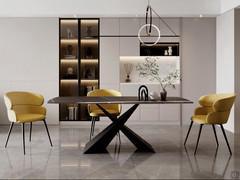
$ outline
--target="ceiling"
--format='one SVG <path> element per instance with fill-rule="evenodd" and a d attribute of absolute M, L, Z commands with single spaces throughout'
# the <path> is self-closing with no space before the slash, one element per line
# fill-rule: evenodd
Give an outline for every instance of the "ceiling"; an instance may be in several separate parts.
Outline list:
<path fill-rule="evenodd" d="M 81 17 L 126 17 L 141 16 L 145 16 L 145 12 L 147 4 L 147 0 L 0 0 L 0 17 L 76 17 L 74 16 Z M 239 0 L 151 0 L 150 2 L 152 6 L 161 16 L 170 17 L 197 17 L 201 14 L 204 16 L 216 16 L 240 4 Z"/>

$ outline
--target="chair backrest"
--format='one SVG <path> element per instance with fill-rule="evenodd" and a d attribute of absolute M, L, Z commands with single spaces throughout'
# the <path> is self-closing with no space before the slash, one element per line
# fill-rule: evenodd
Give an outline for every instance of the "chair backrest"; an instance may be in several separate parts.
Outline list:
<path fill-rule="evenodd" d="M 96 90 L 95 90 L 88 92 L 87 96 L 122 96 L 120 92 L 112 89 L 98 89 Z M 119 113 L 121 112 L 121 105 L 119 104 L 102 104 L 101 106 L 105 109 L 110 109 L 115 111 Z M 94 110 L 99 110 L 99 109 L 96 105 L 92 104 L 89 104 L 88 107 L 89 114 L 90 112 L 94 112 Z"/>
<path fill-rule="evenodd" d="M 223 93 L 221 94 L 211 94 L 206 96 L 202 96 L 199 100 L 199 104 L 203 107 L 210 108 L 212 112 L 219 113 L 219 116 L 214 116 L 220 120 L 222 124 L 223 123 L 226 123 L 228 120 L 230 112 L 236 98 L 236 95 L 233 93 Z"/>
<path fill-rule="evenodd" d="M 44 104 L 44 99 L 42 95 L 36 93 L 20 91 L 15 91 L 13 92 L 9 92 L 4 95 L 4 100 L 7 107 L 7 109 L 14 109 L 14 107 L 19 106 L 42 106 L 43 102 Z"/>

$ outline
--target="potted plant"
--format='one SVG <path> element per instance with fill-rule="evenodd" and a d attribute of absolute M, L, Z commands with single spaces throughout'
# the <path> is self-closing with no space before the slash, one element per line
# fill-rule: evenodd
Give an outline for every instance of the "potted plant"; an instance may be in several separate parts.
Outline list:
<path fill-rule="evenodd" d="M 176 81 L 181 79 L 180 76 L 180 71 L 178 70 L 176 70 L 163 77 L 160 76 L 160 67 L 158 63 L 157 62 L 157 57 L 146 57 L 144 62 L 143 63 L 139 63 L 136 67 L 137 71 L 138 71 L 140 76 L 143 77 L 149 78 L 150 81 L 154 81 L 155 80 L 159 82 L 162 90 L 160 93 L 161 99 L 163 101 L 165 101 L 167 96 L 167 92 L 166 88 L 169 87 L 176 88 L 175 85 Z"/>

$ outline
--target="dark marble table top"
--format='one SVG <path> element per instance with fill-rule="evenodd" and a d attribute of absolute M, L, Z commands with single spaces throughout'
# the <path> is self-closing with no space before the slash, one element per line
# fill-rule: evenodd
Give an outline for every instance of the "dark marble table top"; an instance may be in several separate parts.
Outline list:
<path fill-rule="evenodd" d="M 81 96 L 73 96 L 69 97 L 65 96 L 67 97 L 55 97 L 49 100 L 48 103 L 55 104 L 186 104 L 193 103 L 193 102 L 187 99 L 180 97 L 167 97 L 167 100 L 165 101 L 161 101 L 160 98 L 154 99 L 150 99 L 146 101 L 142 100 L 139 100 L 137 96 L 122 96 L 118 97 L 106 96 L 97 97 Z"/>

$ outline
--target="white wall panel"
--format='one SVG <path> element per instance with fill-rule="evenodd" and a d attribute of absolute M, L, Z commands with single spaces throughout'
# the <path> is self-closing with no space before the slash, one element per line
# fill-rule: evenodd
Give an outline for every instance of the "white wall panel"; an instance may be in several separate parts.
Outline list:
<path fill-rule="evenodd" d="M 188 124 L 195 107 L 198 106 L 198 101 L 199 97 L 206 94 L 215 93 L 216 89 L 216 18 L 182 18 L 182 44 L 181 42 L 182 49 L 182 54 L 181 58 L 182 62 L 182 96 L 195 102 L 191 105 L 183 105 L 182 114 L 183 112 L 183 122 Z"/>
<path fill-rule="evenodd" d="M 2 18 L 0 21 L 0 49 L 1 55 L 0 62 L 1 60 L 0 73 L 0 109 L 1 107 L 0 120 L 0 124 L 9 123 L 5 112 L 5 108 L 2 95 L 8 91 L 33 91 L 42 94 L 45 98 L 45 104 L 48 110 L 47 113 L 47 120 L 49 124 L 58 124 L 58 106 L 46 104 L 47 100 L 58 95 L 58 18 Z"/>
<path fill-rule="evenodd" d="M 232 10 L 218 17 L 217 18 L 217 52 L 216 50 L 217 54 L 216 69 L 217 67 L 216 76 L 217 76 L 216 83 L 216 90 L 218 93 L 229 92 L 234 92 L 234 82 L 235 78 L 234 71 L 234 65 L 235 61 L 234 52 L 234 10 Z M 233 109 L 228 122 L 224 127 L 228 130 L 234 132 L 234 107 Z"/>

